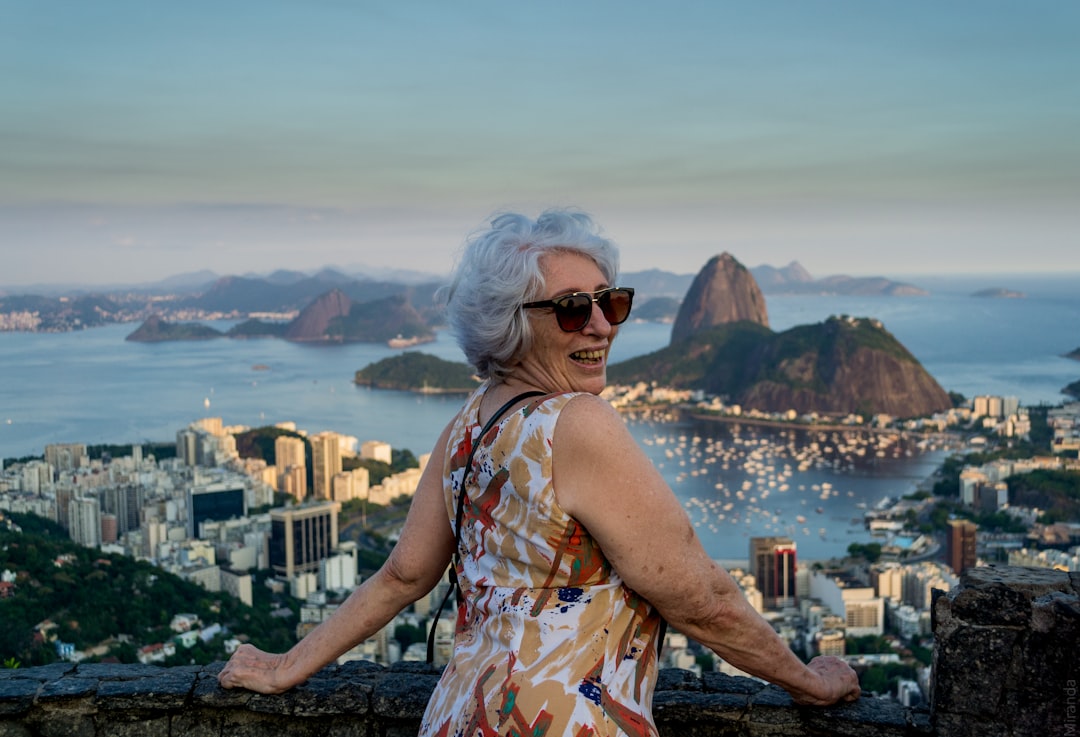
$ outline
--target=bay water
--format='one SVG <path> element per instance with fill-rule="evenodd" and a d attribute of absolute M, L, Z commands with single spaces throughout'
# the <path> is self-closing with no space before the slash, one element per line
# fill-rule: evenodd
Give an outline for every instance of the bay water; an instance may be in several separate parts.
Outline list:
<path fill-rule="evenodd" d="M 131 344 L 123 339 L 137 326 L 128 324 L 62 334 L 0 333 L 0 458 L 41 455 L 46 444 L 68 442 L 92 444 L 172 441 L 177 431 L 200 417 L 221 417 L 226 425 L 258 426 L 290 421 L 309 433 L 331 430 L 366 440 L 377 439 L 419 454 L 427 452 L 462 401 L 460 396 L 374 390 L 354 385 L 354 371 L 399 352 L 379 344 L 311 346 L 270 339 Z M 908 494 L 940 464 L 945 450 L 926 446 L 862 448 L 841 438 L 827 443 L 789 431 L 714 422 L 630 420 L 631 430 L 687 508 L 710 554 L 717 559 L 745 559 L 749 536 L 787 534 L 797 540 L 801 558 L 816 559 L 841 554 L 851 542 L 865 542 L 869 537 L 854 520 L 882 497 Z M 1061 388 L 1080 378 L 1080 363 L 1062 355 L 1080 346 L 1080 277 L 1070 276 L 1007 283 L 1026 292 L 1023 299 L 976 298 L 969 295 L 982 282 L 942 281 L 925 297 L 769 296 L 767 301 L 771 327 L 778 331 L 842 314 L 878 318 L 948 391 L 1017 397 L 1024 406 L 1062 403 Z M 670 324 L 631 322 L 624 325 L 612 351 L 612 363 L 659 349 L 670 340 Z M 451 336 L 440 332 L 436 341 L 417 348 L 447 360 L 464 361 Z M 807 464 L 806 448 L 818 443 Z"/>

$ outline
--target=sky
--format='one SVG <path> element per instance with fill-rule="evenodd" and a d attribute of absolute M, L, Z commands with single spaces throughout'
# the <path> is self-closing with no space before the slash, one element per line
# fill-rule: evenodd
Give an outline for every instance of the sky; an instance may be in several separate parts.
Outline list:
<path fill-rule="evenodd" d="M 748 266 L 800 263 L 815 276 L 1080 271 L 1080 5 L 1072 0 L 732 1 L 391 2 L 344 0 L 152 3 L 145 0 L 0 0 L 0 285 L 140 283 L 205 269 L 221 275 L 334 267 L 354 271 L 400 268 L 442 275 L 450 270 L 463 240 L 498 211 L 567 206 L 587 210 L 621 248 L 624 272 L 655 268 L 691 274 L 724 250 Z"/>

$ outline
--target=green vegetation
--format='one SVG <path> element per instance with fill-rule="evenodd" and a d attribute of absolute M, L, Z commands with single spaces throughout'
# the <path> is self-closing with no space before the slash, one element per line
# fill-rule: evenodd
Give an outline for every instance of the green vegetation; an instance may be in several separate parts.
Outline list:
<path fill-rule="evenodd" d="M 857 637 L 847 637 L 845 647 L 847 654 L 885 654 L 894 652 L 893 648 L 889 640 L 883 636 L 875 635 L 868 635 Z"/>
<path fill-rule="evenodd" d="M 465 364 L 447 361 L 431 355 L 416 351 L 408 351 L 399 355 L 380 360 L 356 371 L 355 384 L 377 388 L 396 390 L 417 390 L 466 393 L 475 389 L 478 383 L 471 368 Z"/>
<path fill-rule="evenodd" d="M 43 665 L 58 659 L 52 646 L 35 636 L 35 628 L 47 620 L 53 623 L 49 633 L 81 650 L 104 643 L 114 642 L 114 657 L 134 659 L 134 643 L 142 645 L 165 641 L 174 636 L 168 625 L 176 613 L 195 613 L 204 624 L 219 623 L 236 635 L 245 635 L 258 647 L 279 651 L 296 642 L 290 627 L 280 619 L 271 617 L 269 605 L 248 607 L 226 593 L 213 593 L 144 562 L 80 546 L 70 541 L 60 526 L 33 515 L 12 513 L 8 515 L 23 531 L 0 529 L 0 568 L 16 573 L 15 595 L 0 602 L 0 660 L 13 659 L 27 665 Z M 126 646 L 116 641 L 122 634 L 132 638 Z M 265 592 L 265 587 L 253 586 L 257 597 Z M 219 646 L 212 654 L 216 658 L 224 655 Z"/>
<path fill-rule="evenodd" d="M 419 313 L 415 310 L 404 295 L 395 295 L 368 302 L 354 302 L 347 316 L 333 318 L 327 326 L 326 333 L 328 337 L 346 342 L 384 342 L 398 337 L 409 339 L 429 340 L 434 338 L 434 332 Z"/>
<path fill-rule="evenodd" d="M 950 516 L 972 519 L 982 529 L 1006 532 L 1023 532 L 1027 528 L 1022 522 L 1004 513 L 979 514 L 961 505 L 956 501 L 960 494 L 959 476 L 964 466 L 981 466 L 996 460 L 1025 460 L 1036 456 L 1049 454 L 1052 434 L 1047 423 L 1047 406 L 1028 407 L 1032 427 L 1028 441 L 1013 439 L 1007 445 L 985 451 L 951 456 L 944 460 L 933 494 L 946 499 L 932 510 L 929 521 L 919 528 L 925 532 L 945 530 Z M 1049 469 L 1011 475 L 1006 481 L 1009 487 L 1009 498 L 1014 506 L 1043 508 L 1044 514 L 1040 522 L 1072 521 L 1080 518 L 1080 473 Z"/>
<path fill-rule="evenodd" d="M 419 468 L 419 462 L 411 451 L 407 449 L 391 449 L 391 464 L 371 459 L 353 458 L 343 458 L 343 470 L 351 470 L 361 467 L 366 468 L 369 472 L 369 485 L 380 484 L 388 476 L 405 471 L 410 468 Z"/>
<path fill-rule="evenodd" d="M 400 624 L 395 627 L 393 637 L 399 643 L 403 653 L 412 643 L 421 643 L 426 642 L 427 637 L 424 628 L 407 624 Z"/>
<path fill-rule="evenodd" d="M 276 456 L 275 443 L 278 437 L 287 436 L 299 438 L 304 444 L 307 487 L 312 489 L 313 479 L 312 451 L 310 442 L 308 438 L 296 432 L 272 426 L 264 426 L 246 431 L 235 435 L 238 455 L 242 458 L 251 458 L 264 460 L 268 466 L 276 464 Z"/>
<path fill-rule="evenodd" d="M 907 349 L 877 321 L 869 318 L 850 318 L 845 315 L 838 317 L 830 317 L 825 324 L 827 328 L 837 331 L 836 336 L 838 350 L 846 357 L 851 357 L 858 349 L 870 349 L 890 355 L 899 360 L 909 362 L 917 362 Z"/>
<path fill-rule="evenodd" d="M 1041 521 L 1049 523 L 1060 521 L 1074 521 L 1080 518 L 1080 473 L 1058 470 L 1037 470 L 1029 473 L 1013 475 L 1007 479 L 1010 497 L 1016 505 L 1036 507 L 1046 511 Z"/>
<path fill-rule="evenodd" d="M 288 327 L 288 323 L 280 322 L 267 322 L 252 318 L 237 324 L 228 330 L 226 336 L 232 338 L 283 338 Z"/>
<path fill-rule="evenodd" d="M 895 693 L 899 680 L 916 680 L 916 669 L 914 665 L 903 663 L 887 663 L 882 665 L 873 665 L 864 670 L 860 675 L 860 686 L 864 692 L 878 694 Z"/>
<path fill-rule="evenodd" d="M 658 351 L 609 366 L 608 377 L 612 383 L 630 385 L 641 382 L 701 391 L 761 409 L 792 408 L 799 412 L 815 411 L 844 413 L 858 411 L 866 415 L 882 412 L 902 417 L 921 416 L 948 406 L 946 395 L 906 349 L 875 320 L 832 318 L 823 323 L 797 326 L 780 333 L 750 321 L 730 323 L 703 330 Z M 851 382 L 844 376 L 861 371 L 863 365 L 889 371 L 908 386 L 910 399 L 897 404 L 894 394 L 881 391 L 881 381 Z"/>
<path fill-rule="evenodd" d="M 158 314 L 149 318 L 138 328 L 126 337 L 126 341 L 139 342 L 153 342 L 214 339 L 222 337 L 224 333 L 213 328 L 202 324 L 193 322 L 185 323 L 172 323 L 164 321 Z"/>
<path fill-rule="evenodd" d="M 880 558 L 882 546 L 878 543 L 861 544 L 859 543 L 851 543 L 847 549 L 848 555 L 855 558 L 864 558 L 868 563 L 873 564 Z"/>
<path fill-rule="evenodd" d="M 746 360 L 774 335 L 769 328 L 747 321 L 715 327 L 695 334 L 692 338 L 644 356 L 636 357 L 610 366 L 608 370 L 609 381 L 619 384 L 632 384 L 643 381 L 679 388 L 703 389 L 721 395 L 733 395 L 735 391 L 753 381 L 753 362 Z"/>

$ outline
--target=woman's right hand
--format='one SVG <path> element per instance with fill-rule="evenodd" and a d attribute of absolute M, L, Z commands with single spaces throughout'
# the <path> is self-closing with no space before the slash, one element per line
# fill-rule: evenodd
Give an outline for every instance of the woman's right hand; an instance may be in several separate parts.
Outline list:
<path fill-rule="evenodd" d="M 792 699 L 798 704 L 805 705 L 823 706 L 841 702 L 850 702 L 858 699 L 861 693 L 857 674 L 843 659 L 833 656 L 817 656 L 807 664 L 808 669 L 817 677 L 814 692 L 797 693 L 791 690 Z"/>
<path fill-rule="evenodd" d="M 279 694 L 296 685 L 290 682 L 285 673 L 286 655 L 266 653 L 249 644 L 243 644 L 235 651 L 218 676 L 219 684 L 226 689 L 237 687 L 265 694 Z"/>

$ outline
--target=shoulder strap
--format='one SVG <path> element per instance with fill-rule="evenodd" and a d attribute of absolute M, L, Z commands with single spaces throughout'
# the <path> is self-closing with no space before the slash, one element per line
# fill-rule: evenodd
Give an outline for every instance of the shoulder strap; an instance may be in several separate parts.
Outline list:
<path fill-rule="evenodd" d="M 473 459 L 482 439 L 508 410 L 523 399 L 539 396 L 543 396 L 545 392 L 534 390 L 516 395 L 495 411 L 481 430 L 475 443 L 471 443 L 471 448 L 464 467 L 459 494 L 456 502 L 455 521 L 455 544 L 453 552 L 453 560 L 449 569 L 450 586 L 437 610 L 429 632 L 427 647 L 427 663 L 433 664 L 435 632 L 443 610 L 451 595 L 460 592 L 456 576 L 456 568 L 460 560 L 459 550 L 464 506 L 466 480 L 471 470 Z"/>
<path fill-rule="evenodd" d="M 473 459 L 482 439 L 508 410 L 523 399 L 544 395 L 544 392 L 534 390 L 522 393 L 512 398 L 493 413 L 478 435 L 475 443 L 471 444 L 471 448 L 464 467 L 461 484 L 461 488 L 456 502 L 455 525 L 455 546 L 453 555 L 455 564 L 460 560 L 459 549 L 465 495 L 465 481 L 471 470 Z"/>

